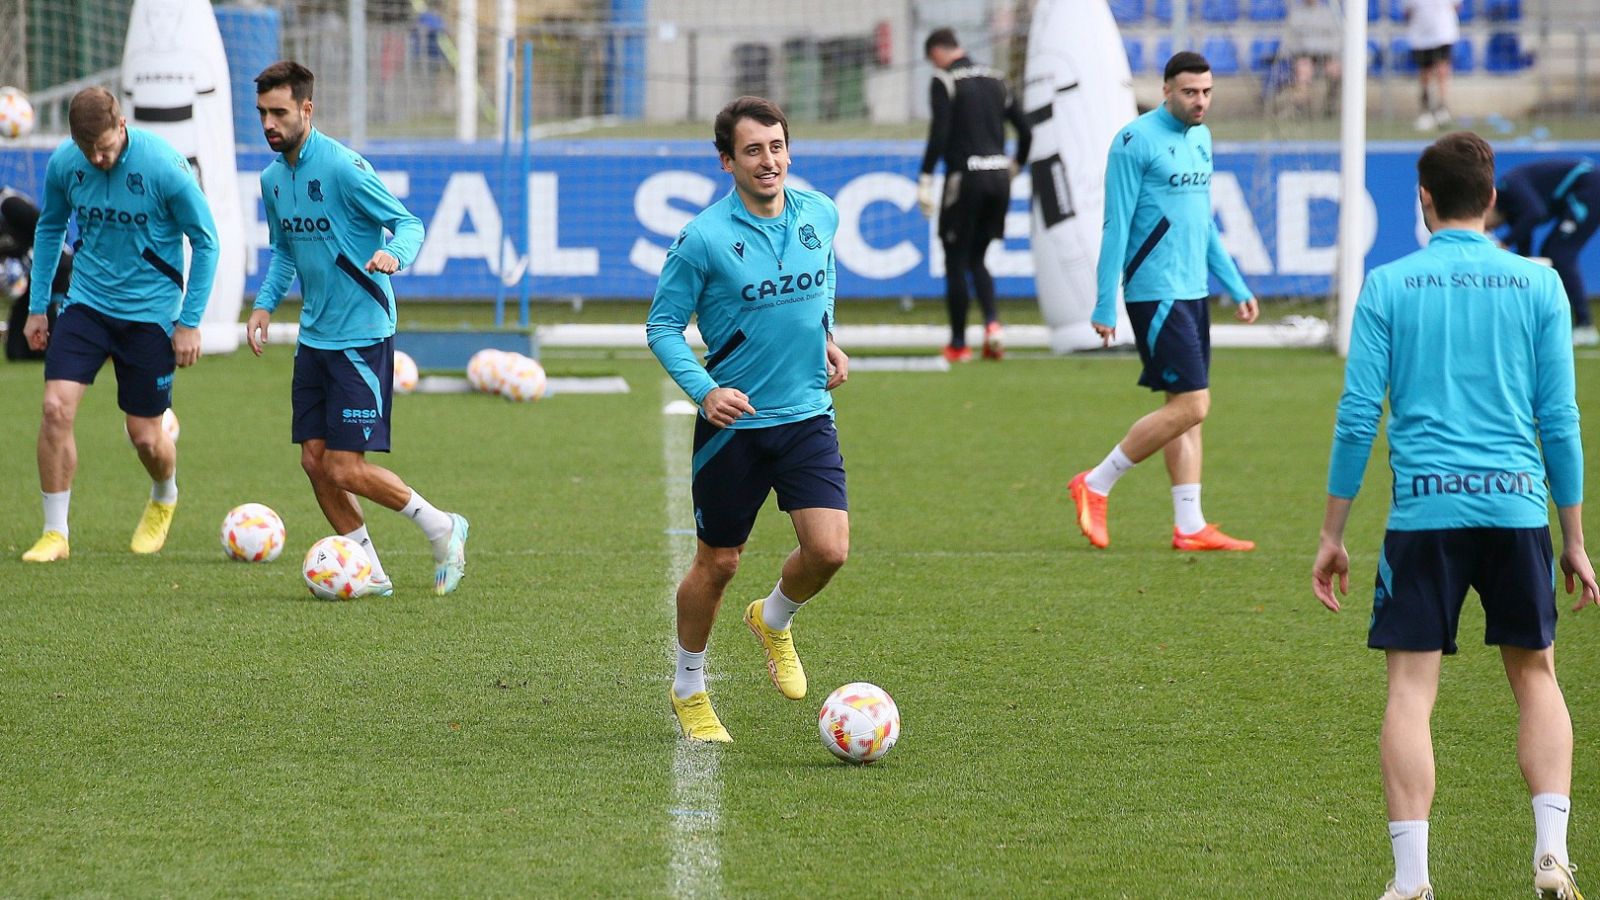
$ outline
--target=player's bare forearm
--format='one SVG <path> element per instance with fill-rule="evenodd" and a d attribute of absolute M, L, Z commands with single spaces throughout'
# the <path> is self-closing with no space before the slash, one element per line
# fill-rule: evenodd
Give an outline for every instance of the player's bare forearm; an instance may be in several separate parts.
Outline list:
<path fill-rule="evenodd" d="M 1565 577 L 1565 586 L 1568 593 L 1580 593 L 1579 599 L 1572 609 L 1579 610 L 1588 605 L 1600 603 L 1600 587 L 1585 548 L 1582 527 L 1582 503 L 1558 508 L 1558 519 L 1561 525 L 1563 547 L 1560 560 L 1560 565 Z"/>
<path fill-rule="evenodd" d="M 174 328 L 172 340 L 177 367 L 188 367 L 197 362 L 201 355 L 201 335 L 199 327 L 190 327 L 179 325 Z"/>

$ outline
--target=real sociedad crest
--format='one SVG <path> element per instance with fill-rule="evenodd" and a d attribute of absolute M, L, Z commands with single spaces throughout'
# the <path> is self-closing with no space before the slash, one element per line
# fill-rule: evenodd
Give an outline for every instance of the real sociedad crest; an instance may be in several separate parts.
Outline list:
<path fill-rule="evenodd" d="M 142 175 L 141 173 L 129 173 L 126 178 L 126 185 L 130 193 L 141 196 L 145 194 L 145 188 Z"/>
<path fill-rule="evenodd" d="M 311 201 L 321 202 L 324 200 L 320 180 L 316 179 L 312 179 L 308 185 L 308 196 Z"/>
<path fill-rule="evenodd" d="M 801 226 L 799 234 L 802 244 L 807 248 L 811 250 L 818 250 L 822 245 L 820 239 L 817 235 L 812 225 L 806 224 Z"/>

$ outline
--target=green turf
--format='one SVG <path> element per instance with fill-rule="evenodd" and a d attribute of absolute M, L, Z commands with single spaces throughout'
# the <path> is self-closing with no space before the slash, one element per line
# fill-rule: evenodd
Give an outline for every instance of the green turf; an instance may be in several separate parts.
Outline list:
<path fill-rule="evenodd" d="M 326 531 L 287 439 L 289 354 L 275 347 L 266 358 L 211 358 L 178 376 L 182 499 L 168 550 L 137 560 L 125 548 L 146 487 L 118 421 L 109 371 L 81 410 L 71 561 L 27 568 L 16 559 L 39 530 L 32 447 L 41 377 L 36 365 L 0 365 L 0 410 L 9 418 L 0 490 L 0 896 L 664 896 L 673 893 L 675 727 L 667 710 L 672 582 L 666 515 L 661 370 L 639 353 L 546 359 L 552 374 L 623 374 L 633 392 L 515 406 L 482 396 L 399 397 L 392 466 L 430 499 L 472 518 L 469 575 L 455 596 L 431 597 L 431 559 L 418 532 L 392 514 L 371 511 L 371 528 L 398 589 L 393 600 L 314 602 L 295 571 L 300 553 Z M 1099 459 L 1150 399 L 1135 387 L 1131 357 L 1023 358 L 936 374 L 858 373 L 837 396 L 853 506 L 852 560 L 796 626 L 813 696 L 796 704 L 776 694 L 737 611 L 770 588 L 793 534 L 775 507 L 763 513 L 711 646 L 712 692 L 737 743 L 717 751 L 721 815 L 710 835 L 724 896 L 1375 897 L 1390 873 L 1375 749 L 1383 660 L 1362 645 L 1389 475 L 1376 456 L 1350 531 L 1357 587 L 1343 615 L 1324 613 L 1308 590 L 1340 364 L 1313 351 L 1217 352 L 1205 501 L 1207 515 L 1262 545 L 1256 554 L 1192 557 L 1168 550 L 1170 503 L 1160 463 L 1143 466 L 1117 488 L 1111 551 L 1093 553 L 1073 528 L 1062 488 L 1069 475 Z M 1482 613 L 1468 610 L 1461 656 L 1448 662 L 1436 722 L 1440 790 L 1433 823 L 1433 883 L 1450 897 L 1504 898 L 1528 891 L 1531 816 L 1513 757 L 1514 711 L 1494 654 L 1479 645 Z M 1573 858 L 1600 862 L 1600 785 L 1583 762 L 1600 752 L 1600 621 L 1564 618 L 1561 661 L 1578 736 Z M 902 743 L 875 767 L 834 763 L 816 738 L 815 708 L 829 688 L 859 678 L 888 688 L 905 716 Z M 271 504 L 289 523 L 289 558 L 258 567 L 224 561 L 215 532 L 226 509 L 245 500 Z M 1600 397 L 1600 355 L 1579 359 L 1580 397 Z M 1589 483 L 1600 483 L 1600 447 L 1589 444 Z"/>

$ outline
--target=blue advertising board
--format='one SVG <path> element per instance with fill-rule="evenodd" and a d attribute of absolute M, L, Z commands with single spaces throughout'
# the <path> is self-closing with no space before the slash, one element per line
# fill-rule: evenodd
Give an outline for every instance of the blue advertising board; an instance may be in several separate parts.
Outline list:
<path fill-rule="evenodd" d="M 526 190 L 519 189 L 515 157 L 507 165 L 497 145 L 436 141 L 374 144 L 367 156 L 391 187 L 425 223 L 428 237 L 416 262 L 395 281 L 402 296 L 475 299 L 494 297 L 502 274 L 511 284 L 526 271 L 533 295 L 542 297 L 649 298 L 667 247 L 691 216 L 731 187 L 707 141 L 563 140 L 535 142 Z M 1338 149 L 1330 143 L 1222 144 L 1218 144 L 1212 200 L 1225 244 L 1253 289 L 1263 297 L 1327 294 L 1336 264 Z M 791 180 L 833 196 L 842 214 L 836 246 L 839 297 L 937 297 L 943 294 L 943 260 L 932 227 L 916 208 L 916 175 L 923 145 L 910 141 L 796 142 Z M 1363 247 L 1368 268 L 1409 253 L 1425 239 L 1416 200 L 1414 163 L 1421 144 L 1374 144 L 1369 148 L 1367 184 L 1376 226 Z M 992 247 L 988 260 L 1002 296 L 1033 296 L 1026 177 L 1016 180 L 1006 239 Z M 269 255 L 256 174 L 272 157 L 265 147 L 241 149 L 239 160 L 247 246 L 247 291 L 258 287 Z M 1506 147 L 1499 158 L 1502 169 L 1539 158 L 1586 155 L 1600 159 L 1600 144 Z M 1582 257 L 1589 285 L 1600 286 L 1600 241 Z M 34 155 L 32 171 L 42 174 L 47 151 L 32 149 Z M 3 170 L 17 171 L 15 158 Z M 38 185 L 18 185 L 37 194 Z"/>

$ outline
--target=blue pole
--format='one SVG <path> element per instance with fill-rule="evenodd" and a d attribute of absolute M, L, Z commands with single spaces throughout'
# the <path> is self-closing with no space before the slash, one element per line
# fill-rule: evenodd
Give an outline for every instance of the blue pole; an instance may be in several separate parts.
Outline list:
<path fill-rule="evenodd" d="M 608 47 L 610 92 L 608 112 L 628 118 L 642 117 L 645 83 L 645 44 L 644 33 L 648 18 L 647 0 L 611 0 L 611 20 L 613 35 Z"/>
<path fill-rule="evenodd" d="M 529 40 L 523 43 L 522 112 L 523 133 L 521 151 L 522 231 L 528 246 L 527 264 L 524 268 L 520 282 L 519 303 L 519 325 L 526 329 L 530 323 L 530 302 L 531 274 L 533 266 L 531 233 L 530 188 L 531 162 L 530 151 L 532 116 L 533 43 Z"/>
<path fill-rule="evenodd" d="M 515 70 L 515 38 L 506 43 L 501 76 L 507 85 L 502 116 L 502 149 L 499 172 L 502 196 L 511 197 L 516 195 L 510 190 L 510 151 L 513 93 L 511 89 Z M 501 240 L 498 247 L 497 282 L 495 302 L 495 327 L 503 327 L 507 284 L 505 278 L 506 267 L 505 252 L 506 245 L 505 222 L 507 218 L 502 212 Z"/>

